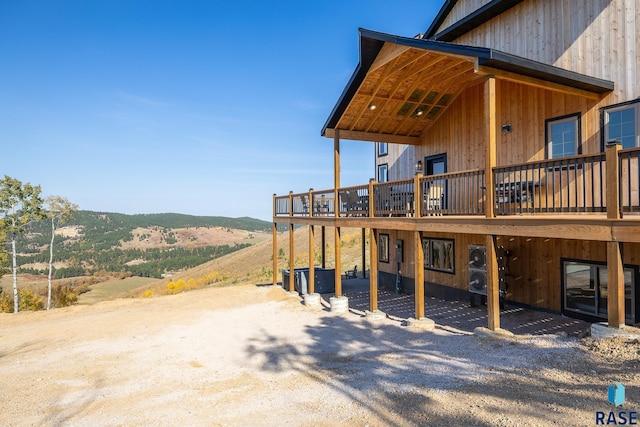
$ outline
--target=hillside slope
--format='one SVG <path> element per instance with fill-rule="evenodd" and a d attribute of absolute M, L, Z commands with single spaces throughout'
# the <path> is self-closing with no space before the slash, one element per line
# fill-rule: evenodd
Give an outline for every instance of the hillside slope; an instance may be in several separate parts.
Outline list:
<path fill-rule="evenodd" d="M 75 218 L 57 230 L 54 251 L 54 264 L 58 278 L 89 275 L 101 270 L 115 272 L 127 271 L 135 275 L 160 278 L 163 273 L 192 267 L 214 258 L 270 238 L 270 223 L 251 218 L 204 217 L 169 213 L 161 214 L 129 215 L 114 213 L 80 211 L 75 214 Z M 51 226 L 48 221 L 31 224 L 18 241 L 18 263 L 23 273 L 44 274 L 48 267 Z"/>
<path fill-rule="evenodd" d="M 154 289 L 156 295 L 171 282 L 195 280 L 205 277 L 215 277 L 214 286 L 221 286 L 271 283 L 273 270 L 272 257 L 273 250 L 271 238 L 252 246 L 224 256 L 185 271 L 177 273 L 171 277 L 151 286 L 143 286 L 130 292 L 128 296 L 139 296 L 149 289 Z M 362 249 L 361 229 L 353 229 L 343 228 L 341 237 L 342 245 L 342 254 L 341 258 L 343 269 L 351 269 L 354 265 L 358 265 L 358 270 L 362 271 L 361 253 Z M 295 230 L 295 244 L 294 248 L 295 268 L 308 267 L 308 227 L 302 227 Z M 280 232 L 278 236 L 278 272 L 289 267 L 289 232 Z M 326 268 L 334 268 L 334 246 L 333 233 L 326 232 Z M 321 243 L 318 235 L 315 240 L 316 267 L 321 265 Z M 282 281 L 281 272 L 277 274 L 277 280 Z"/>

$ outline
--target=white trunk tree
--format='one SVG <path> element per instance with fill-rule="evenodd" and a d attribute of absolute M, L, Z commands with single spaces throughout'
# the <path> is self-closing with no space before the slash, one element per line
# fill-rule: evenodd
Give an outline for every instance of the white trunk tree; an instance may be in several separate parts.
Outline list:
<path fill-rule="evenodd" d="M 48 286 L 47 310 L 51 308 L 52 288 L 53 262 L 54 245 L 55 233 L 57 226 L 65 223 L 73 218 L 74 213 L 78 210 L 78 206 L 70 202 L 65 198 L 58 196 L 49 196 L 45 202 L 48 208 L 47 212 L 48 216 L 51 221 L 51 239 L 49 251 L 50 253 L 49 261 Z"/>
<path fill-rule="evenodd" d="M 28 183 L 22 184 L 22 182 L 5 175 L 3 179 L 0 179 L 0 229 L 7 234 L 11 236 L 12 264 L 14 303 L 14 312 L 18 313 L 19 309 L 17 267 L 16 239 L 18 234 L 23 232 L 26 225 L 32 221 L 44 219 L 44 212 L 42 208 L 43 201 L 40 197 L 41 190 L 40 186 L 34 186 Z"/>

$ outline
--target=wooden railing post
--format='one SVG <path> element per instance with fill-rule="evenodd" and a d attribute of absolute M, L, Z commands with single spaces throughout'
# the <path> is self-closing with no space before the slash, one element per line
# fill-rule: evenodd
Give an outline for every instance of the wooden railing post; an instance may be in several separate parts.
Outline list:
<path fill-rule="evenodd" d="M 622 146 L 620 141 L 616 140 L 612 140 L 607 143 L 605 148 L 606 164 L 606 189 L 607 211 L 607 219 L 618 219 L 622 218 L 621 211 L 619 193 L 620 184 L 619 179 L 619 152 Z"/>
<path fill-rule="evenodd" d="M 277 215 L 277 200 L 276 198 L 277 196 L 274 192 L 273 197 L 273 217 L 276 217 Z"/>
<path fill-rule="evenodd" d="M 421 183 L 422 173 L 417 173 L 414 178 L 414 217 L 419 218 L 421 217 L 422 193 L 422 188 Z"/>
<path fill-rule="evenodd" d="M 369 217 L 372 218 L 375 216 L 375 203 L 374 196 L 375 198 L 374 187 L 375 181 L 374 179 L 370 179 L 369 184 L 369 196 L 368 201 Z"/>
<path fill-rule="evenodd" d="M 308 213 L 309 217 L 313 217 L 314 216 L 313 213 L 314 209 L 313 208 L 313 188 L 311 188 L 309 189 L 308 200 Z"/>
<path fill-rule="evenodd" d="M 293 215 L 293 193 L 291 190 L 289 193 L 289 216 L 292 217 Z"/>
<path fill-rule="evenodd" d="M 493 169 L 496 165 L 496 101 L 495 76 L 489 76 L 485 82 L 484 106 L 485 158 L 485 178 L 486 196 L 485 214 L 487 218 L 495 218 L 495 189 L 493 173 Z"/>

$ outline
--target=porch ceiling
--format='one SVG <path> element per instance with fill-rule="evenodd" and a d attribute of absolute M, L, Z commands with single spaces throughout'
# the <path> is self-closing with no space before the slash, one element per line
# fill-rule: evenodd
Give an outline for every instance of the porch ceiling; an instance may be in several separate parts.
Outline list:
<path fill-rule="evenodd" d="M 411 144 L 419 144 L 421 135 L 433 124 L 464 89 L 485 75 L 492 74 L 511 80 L 521 80 L 526 84 L 557 86 L 588 96 L 603 93 L 613 89 L 613 83 L 579 74 L 489 49 L 426 40 L 401 37 L 360 29 L 360 62 L 322 130 L 322 136 L 334 137 L 337 129 L 341 139 Z"/>

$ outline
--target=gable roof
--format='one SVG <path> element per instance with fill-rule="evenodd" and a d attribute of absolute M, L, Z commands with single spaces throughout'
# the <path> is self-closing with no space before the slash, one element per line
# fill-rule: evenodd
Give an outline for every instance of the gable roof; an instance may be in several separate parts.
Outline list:
<path fill-rule="evenodd" d="M 613 82 L 592 77 L 488 48 L 461 45 L 417 38 L 410 38 L 359 29 L 360 55 L 359 63 L 321 130 L 323 136 L 332 137 L 337 128 L 344 139 L 350 139 L 417 144 L 421 135 L 446 109 L 461 92 L 479 76 L 503 72 L 513 79 L 534 79 L 560 87 L 569 88 L 586 95 L 600 94 L 613 90 Z"/>
<path fill-rule="evenodd" d="M 448 27 L 436 34 L 436 33 L 459 0 L 446 0 L 434 20 L 425 33 L 424 38 L 441 41 L 452 41 L 504 12 L 514 6 L 525 0 L 493 0 L 479 8 L 475 11 Z"/>

